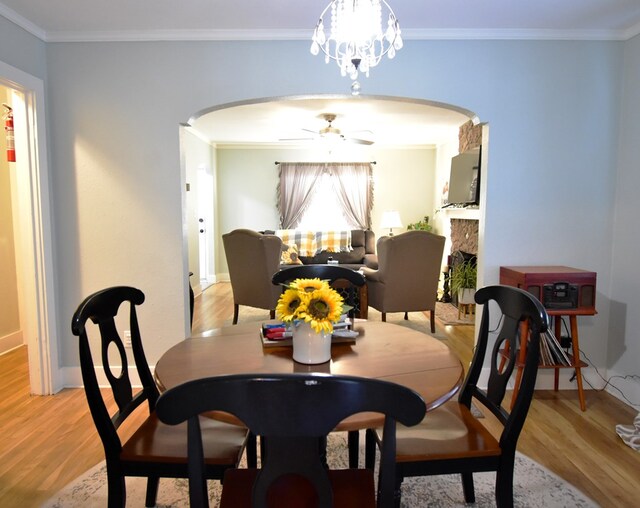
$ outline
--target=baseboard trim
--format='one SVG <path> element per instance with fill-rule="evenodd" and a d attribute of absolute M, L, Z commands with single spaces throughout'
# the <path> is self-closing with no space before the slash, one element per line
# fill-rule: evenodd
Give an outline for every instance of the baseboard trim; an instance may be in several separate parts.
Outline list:
<path fill-rule="evenodd" d="M 0 337 L 0 354 L 8 352 L 24 344 L 22 331 L 20 330 L 10 334 Z"/>
<path fill-rule="evenodd" d="M 68 388 L 78 388 L 84 386 L 81 373 L 81 369 L 78 365 L 77 367 L 65 367 L 61 369 L 61 375 L 63 383 L 63 387 Z M 133 387 L 138 388 L 142 386 L 139 376 L 135 367 L 129 365 L 128 370 L 130 379 Z M 96 369 L 96 374 L 98 381 L 100 387 L 109 387 L 109 383 L 105 374 L 104 368 L 99 365 Z M 155 367 L 151 367 L 152 374 Z"/>

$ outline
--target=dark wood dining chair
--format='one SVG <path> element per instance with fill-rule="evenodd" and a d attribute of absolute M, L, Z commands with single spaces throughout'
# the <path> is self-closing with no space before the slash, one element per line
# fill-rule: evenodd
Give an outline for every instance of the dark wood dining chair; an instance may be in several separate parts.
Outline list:
<path fill-rule="evenodd" d="M 527 292 L 514 287 L 495 285 L 480 289 L 475 296 L 476 303 L 484 306 L 474 357 L 457 401 L 451 401 L 428 413 L 420 424 L 410 429 L 398 428 L 396 458 L 396 500 L 399 507 L 401 483 L 405 477 L 461 473 L 465 502 L 475 503 L 473 472 L 496 471 L 495 496 L 498 507 L 513 507 L 513 477 L 516 446 L 532 400 L 538 369 L 540 341 L 548 326 L 548 316 L 540 302 Z M 528 333 L 526 356 L 521 384 L 510 413 L 502 405 L 508 383 L 518 358 L 521 333 Z M 500 436 L 497 440 L 471 411 L 472 399 L 491 412 L 503 426 Z M 367 466 L 372 467 L 376 444 L 381 436 L 375 431 L 366 431 Z M 486 390 L 478 387 L 478 380 L 485 365 L 490 335 L 494 334 L 495 327 L 496 339 L 486 365 L 490 372 Z M 490 308 L 491 301 L 497 305 L 495 316 Z M 509 346 L 505 355 L 505 343 Z"/>
<path fill-rule="evenodd" d="M 90 295 L 79 306 L 73 316 L 71 326 L 73 334 L 79 337 L 80 364 L 84 387 L 90 411 L 104 448 L 107 470 L 108 492 L 108 507 L 125 507 L 126 501 L 125 476 L 148 477 L 145 506 L 155 506 L 159 477 L 184 478 L 188 477 L 187 458 L 187 425 L 170 426 L 158 421 L 155 408 L 159 393 L 147 363 L 142 344 L 136 309 L 145 299 L 143 292 L 136 288 L 122 286 L 108 288 Z M 204 418 L 201 423 L 206 457 L 204 475 L 212 479 L 221 479 L 226 469 L 236 467 L 242 455 L 247 435 L 246 429 Z M 131 334 L 131 352 L 142 388 L 134 393 L 125 346 L 117 330 L 116 322 L 121 306 L 125 308 L 118 322 L 120 327 L 127 326 Z M 146 403 L 149 413 L 128 440 L 121 442 L 118 430 L 127 420 L 138 421 L 139 407 Z M 103 370 L 118 409 L 110 414 L 97 372 Z M 91 348 L 92 343 L 98 345 L 103 368 L 94 364 Z M 129 320 L 125 324 L 127 303 L 129 307 Z M 90 319 L 97 327 L 87 326 Z M 94 327 L 99 336 L 94 340 Z"/>
<path fill-rule="evenodd" d="M 375 412 L 385 414 L 384 429 L 381 435 L 381 460 L 378 483 L 377 507 L 389 507 L 393 504 L 395 441 L 396 420 L 408 426 L 416 424 L 423 418 L 426 408 L 424 401 L 416 392 L 403 386 L 385 381 L 346 376 L 336 376 L 321 374 L 294 374 L 264 375 L 248 374 L 215 377 L 191 381 L 169 390 L 160 396 L 157 405 L 158 416 L 164 423 L 176 425 L 188 420 L 189 432 L 189 486 L 191 506 L 209 506 L 203 471 L 203 458 L 199 414 L 214 410 L 233 414 L 256 434 L 265 437 L 265 449 L 260 469 L 230 469 L 225 473 L 220 508 L 281 508 L 306 506 L 359 508 L 376 506 L 373 470 L 368 469 L 331 470 L 324 464 L 321 446 L 323 438 L 348 416 L 361 412 Z"/>
<path fill-rule="evenodd" d="M 362 287 L 366 282 L 365 277 L 359 272 L 349 268 L 333 265 L 297 265 L 281 269 L 272 276 L 272 283 L 278 285 L 286 284 L 298 278 L 318 278 L 322 280 L 327 280 L 330 284 L 334 284 L 338 281 L 345 281 L 348 283 L 347 292 L 347 297 L 344 302 L 351 307 L 349 315 L 352 319 L 355 317 L 356 301 L 356 288 Z M 359 430 L 348 432 L 349 466 L 353 468 L 358 467 L 359 444 L 360 438 Z M 359 306 L 365 304 L 364 302 L 358 302 Z"/>
<path fill-rule="evenodd" d="M 355 270 L 342 266 L 329 264 L 325 265 L 320 264 L 318 265 L 295 265 L 281 269 L 274 274 L 272 278 L 272 283 L 278 285 L 285 284 L 299 278 L 318 278 L 322 280 L 327 280 L 331 285 L 335 284 L 339 281 L 347 282 L 344 292 L 346 294 L 345 303 L 351 307 L 349 314 L 351 318 L 355 317 L 355 311 L 360 303 L 357 298 L 357 289 L 365 285 L 366 280 L 363 274 Z M 337 288 L 340 293 L 342 288 Z"/>

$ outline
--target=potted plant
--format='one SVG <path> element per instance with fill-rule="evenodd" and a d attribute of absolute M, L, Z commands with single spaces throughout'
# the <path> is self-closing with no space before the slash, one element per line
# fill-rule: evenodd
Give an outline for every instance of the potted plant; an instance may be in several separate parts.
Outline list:
<path fill-rule="evenodd" d="M 432 230 L 432 226 L 429 223 L 429 217 L 427 216 L 423 216 L 425 217 L 421 220 L 407 225 L 407 229 L 410 230 L 419 230 L 428 231 L 428 232 Z"/>
<path fill-rule="evenodd" d="M 456 265 L 454 267 L 451 274 L 450 282 L 452 294 L 458 294 L 458 302 L 462 304 L 470 304 L 475 303 L 474 297 L 476 288 L 477 278 L 477 265 L 475 259 L 470 259 Z"/>

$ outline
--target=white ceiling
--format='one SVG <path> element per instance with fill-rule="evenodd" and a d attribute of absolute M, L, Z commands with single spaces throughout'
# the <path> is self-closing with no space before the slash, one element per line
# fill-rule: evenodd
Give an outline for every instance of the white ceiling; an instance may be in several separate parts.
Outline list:
<path fill-rule="evenodd" d="M 374 141 L 376 146 L 436 145 L 456 139 L 459 126 L 473 118 L 473 114 L 467 110 L 445 108 L 436 103 L 384 97 L 354 97 L 317 96 L 285 98 L 256 103 L 236 105 L 207 112 L 189 120 L 189 124 L 207 139 L 221 145 L 234 144 L 301 145 L 295 139 L 304 139 L 303 145 L 319 138 L 306 130 L 318 131 L 328 125 L 321 115 L 328 113 L 337 115 L 332 127 L 338 128 L 344 136 Z"/>
<path fill-rule="evenodd" d="M 66 40 L 163 39 L 264 39 L 307 38 L 328 0 L 104 0 L 0 0 L 0 13 L 46 41 Z M 595 38 L 626 39 L 640 32 L 640 1 L 633 0 L 388 0 L 397 15 L 406 38 L 458 37 L 467 38 L 489 37 L 508 38 Z"/>
<path fill-rule="evenodd" d="M 329 0 L 0 0 L 0 14 L 45 41 L 180 40 L 309 40 L 313 27 Z M 625 40 L 640 33 L 640 0 L 388 0 L 397 15 L 406 41 L 413 39 L 551 39 Z M 374 139 L 377 145 L 437 144 L 450 137 L 452 131 L 470 118 L 469 112 L 445 110 L 426 103 L 417 104 L 394 100 L 377 100 L 351 97 L 277 101 L 218 110 L 191 120 L 191 125 L 206 138 L 221 143 L 276 143 L 279 139 L 309 137 L 302 129 L 318 130 L 327 125 L 318 115 L 325 113 L 338 114 L 333 126 L 360 138 Z M 367 129 L 373 133 L 354 132 Z"/>

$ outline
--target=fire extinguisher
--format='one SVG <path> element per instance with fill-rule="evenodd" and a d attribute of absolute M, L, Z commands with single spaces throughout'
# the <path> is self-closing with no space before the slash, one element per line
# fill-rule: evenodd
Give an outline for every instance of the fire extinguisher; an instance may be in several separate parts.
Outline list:
<path fill-rule="evenodd" d="M 3 105 L 6 109 L 4 116 L 5 124 L 6 137 L 7 149 L 7 162 L 16 162 L 15 151 L 14 131 L 13 116 L 12 108 L 3 102 Z"/>

